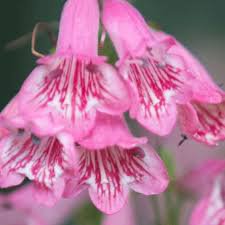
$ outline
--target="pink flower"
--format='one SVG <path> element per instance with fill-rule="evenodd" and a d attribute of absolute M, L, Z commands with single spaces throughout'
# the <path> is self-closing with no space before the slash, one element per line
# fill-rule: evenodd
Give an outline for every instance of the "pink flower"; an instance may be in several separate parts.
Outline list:
<path fill-rule="evenodd" d="M 113 128 L 115 137 L 112 137 L 112 146 L 103 147 L 102 142 L 96 142 L 96 147 L 100 147 L 98 148 L 90 149 L 89 143 L 85 140 L 81 143 L 88 147 L 81 146 L 77 146 L 77 150 L 80 152 L 79 167 L 77 175 L 69 179 L 66 186 L 65 195 L 66 197 L 75 196 L 88 187 L 90 197 L 95 206 L 102 211 L 108 214 L 114 213 L 120 210 L 125 203 L 129 193 L 129 189 L 132 189 L 137 192 L 147 195 L 158 194 L 164 191 L 168 184 L 168 176 L 163 163 L 159 157 L 152 148 L 143 144 L 147 141 L 141 137 L 141 139 L 133 138 L 128 132 L 126 126 L 122 124 L 118 125 L 119 117 L 110 124 L 115 124 L 114 129 Z M 101 126 L 104 127 L 104 122 L 95 129 L 99 129 L 102 134 Z M 93 135 L 91 138 L 98 140 L 98 136 Z M 117 129 L 122 130 L 117 134 Z"/>
<path fill-rule="evenodd" d="M 170 53 L 182 56 L 187 66 L 189 73 L 193 74 L 196 80 L 191 84 L 194 90 L 192 99 L 189 103 L 183 104 L 178 105 L 178 116 L 180 124 L 182 131 L 190 137 L 198 141 L 205 143 L 209 145 L 215 145 L 220 140 L 225 139 L 225 93 L 215 85 L 206 69 L 202 66 L 198 60 L 184 47 L 177 41 L 175 39 L 175 45 L 170 49 Z M 164 39 L 168 39 L 169 35 L 162 32 L 158 32 L 154 32 L 156 38 L 160 41 Z"/>
<path fill-rule="evenodd" d="M 224 182 L 224 174 L 223 177 L 217 177 L 217 179 L 215 179 L 214 185 L 210 193 L 199 201 L 191 215 L 190 225 L 225 225 L 225 209 Z"/>
<path fill-rule="evenodd" d="M 14 120 L 13 127 L 28 129 L 38 137 L 65 134 L 72 139 L 78 141 L 88 134 L 95 124 L 96 113 L 97 111 L 108 114 L 118 115 L 127 110 L 129 106 L 129 97 L 124 83 L 113 67 L 105 63 L 105 58 L 97 56 L 98 42 L 99 18 L 99 10 L 97 0 L 68 0 L 65 5 L 61 18 L 59 35 L 56 52 L 52 55 L 39 59 L 39 66 L 35 68 L 23 85 L 18 95 L 18 120 Z"/>
<path fill-rule="evenodd" d="M 188 73 L 192 74 L 195 78 L 191 85 L 193 89 L 191 101 L 184 104 L 178 104 L 178 116 L 181 128 L 183 133 L 196 140 L 205 143 L 209 145 L 216 145 L 218 141 L 225 139 L 225 93 L 216 85 L 215 85 L 206 69 L 200 64 L 199 60 L 192 55 L 189 51 L 176 40 L 174 39 L 175 44 L 170 48 L 169 53 L 172 54 L 182 56 L 186 66 Z M 152 30 L 152 33 L 157 40 L 161 42 L 162 41 L 172 37 L 165 33 Z"/>
<path fill-rule="evenodd" d="M 156 39 L 141 15 L 135 8 L 126 1 L 122 0 L 105 0 L 102 16 L 104 25 L 112 40 L 120 59 L 118 63 L 119 70 L 129 87 L 132 97 L 132 103 L 130 111 L 131 118 L 136 118 L 143 126 L 160 135 L 164 135 L 169 134 L 176 121 L 177 108 L 176 103 L 186 102 L 191 96 L 191 88 L 189 85 L 193 78 L 192 75 L 185 71 L 185 64 L 181 56 L 169 53 L 170 48 L 175 44 L 174 39 L 170 37 L 164 40 L 160 41 Z"/>
<path fill-rule="evenodd" d="M 179 119 L 181 128 L 183 133 L 192 138 L 198 141 L 205 143 L 209 145 L 217 145 L 218 141 L 225 139 L 225 103 L 222 99 L 221 102 L 217 104 L 213 104 L 202 102 L 197 101 L 193 101 L 188 104 L 179 106 Z"/>
<path fill-rule="evenodd" d="M 210 160 L 205 162 L 204 162 L 196 168 L 186 174 L 182 179 L 181 183 L 185 189 L 191 191 L 201 197 L 194 209 L 191 216 L 189 225 L 225 225 L 225 195 L 224 197 L 225 189 L 225 160 Z"/>
<path fill-rule="evenodd" d="M 194 86 L 194 90 L 192 93 L 193 97 L 196 101 L 212 103 L 218 103 L 222 100 L 221 91 L 213 81 L 207 71 L 197 58 L 190 53 L 189 50 L 184 47 L 184 46 L 171 36 L 165 33 L 160 31 L 156 31 L 150 28 L 152 32 L 152 35 L 160 42 L 167 39 L 172 38 L 173 38 L 174 42 L 174 45 L 170 48 L 169 52 L 172 54 L 178 55 L 182 57 L 185 62 L 186 68 L 187 69 L 189 73 L 193 74 L 194 77 L 196 82 L 192 83 L 193 88 Z"/>
<path fill-rule="evenodd" d="M 30 131 L 22 129 L 10 129 L 2 128 L 5 134 L 1 136 L 0 143 L 0 187 L 8 187 L 20 184 L 24 179 L 26 177 L 35 182 L 37 191 L 36 196 L 38 200 L 46 204 L 51 205 L 59 198 L 60 198 L 64 190 L 64 179 L 67 175 L 75 172 L 72 166 L 76 163 L 76 158 L 74 148 L 74 144 L 67 141 L 65 137 L 59 139 L 53 136 L 46 136 L 40 139 L 30 132 Z M 11 121 L 17 116 L 18 108 L 18 99 L 14 98 L 3 111 L 2 114 L 6 121 Z"/>
<path fill-rule="evenodd" d="M 114 69 L 105 63 L 103 59 L 97 56 L 99 20 L 99 10 L 97 0 L 67 0 L 61 18 L 59 36 L 55 54 L 39 59 L 40 65 L 31 74 L 24 84 L 19 93 L 9 104 L 1 114 L 0 119 L 1 127 L 6 128 L 6 135 L 4 130 L 0 145 L 0 187 L 7 187 L 20 184 L 26 176 L 36 184 L 38 200 L 51 205 L 64 193 L 65 177 L 73 175 L 76 171 L 77 154 L 74 148 L 75 142 L 80 141 L 84 146 L 103 147 L 117 143 L 122 146 L 133 146 L 135 141 L 131 135 L 124 135 L 120 130 L 121 114 L 129 107 L 129 99 L 125 85 Z M 118 117 L 115 121 L 115 127 L 117 131 L 113 139 L 105 135 L 101 139 L 100 133 L 112 135 L 111 127 L 106 125 L 99 131 L 94 127 L 98 125 L 99 114 Z M 94 130 L 99 133 L 94 134 Z"/>
<path fill-rule="evenodd" d="M 58 203 L 52 208 L 41 206 L 36 203 L 34 205 L 34 200 L 32 195 L 33 193 L 33 187 L 29 185 L 25 187 L 20 188 L 19 190 L 9 194 L 0 194 L 0 220 L 2 224 L 7 225 L 61 225 L 65 220 L 72 212 L 77 207 L 84 201 L 84 195 L 75 202 L 71 200 L 62 200 Z"/>
<path fill-rule="evenodd" d="M 214 145 L 217 141 L 225 138 L 224 94 L 213 82 L 210 78 L 206 70 L 195 57 L 190 54 L 175 38 L 162 32 L 156 31 L 150 28 L 138 11 L 125 0 L 105 0 L 102 17 L 103 23 L 111 38 L 114 44 L 120 59 L 117 65 L 130 90 L 132 97 L 132 104 L 130 110 L 131 117 L 135 118 L 144 126 L 150 130 L 160 135 L 164 135 L 169 134 L 174 125 L 178 114 L 182 130 L 184 133 L 199 141 Z"/>

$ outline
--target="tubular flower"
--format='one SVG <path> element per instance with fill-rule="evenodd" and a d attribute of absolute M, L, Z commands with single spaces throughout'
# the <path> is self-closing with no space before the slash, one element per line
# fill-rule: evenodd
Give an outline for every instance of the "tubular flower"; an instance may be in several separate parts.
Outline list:
<path fill-rule="evenodd" d="M 9 129 L 3 128 L 4 132 L 0 141 L 0 186 L 4 188 L 20 184 L 24 179 L 26 177 L 33 180 L 37 189 L 37 199 L 46 204 L 51 205 L 59 198 L 60 198 L 64 190 L 64 179 L 67 173 L 71 175 L 74 172 L 71 165 L 75 163 L 76 159 L 74 152 L 74 147 L 73 143 L 69 143 L 64 137 L 60 140 L 53 136 L 48 136 L 41 138 L 37 137 L 29 131 L 22 129 Z M 18 103 L 17 98 L 14 98 L 2 112 L 2 116 L 6 118 L 10 121 L 11 119 L 16 117 Z"/>
<path fill-rule="evenodd" d="M 127 2 L 123 0 L 105 0 L 102 17 L 103 23 L 113 42 L 120 59 L 118 65 L 120 73 L 126 81 L 132 96 L 132 104 L 130 110 L 131 117 L 135 118 L 144 126 L 150 130 L 160 135 L 165 135 L 170 132 L 175 123 L 177 114 L 176 103 L 181 102 L 185 102 L 190 98 L 191 90 L 188 85 L 193 78 L 190 74 L 185 71 L 185 64 L 181 56 L 170 54 L 169 51 L 175 43 L 174 39 L 170 37 L 164 40 L 160 41 L 156 39 L 143 18 L 136 9 Z"/>
<path fill-rule="evenodd" d="M 80 141 L 92 131 L 91 135 L 95 135 L 92 130 L 97 122 L 97 114 L 121 115 L 129 106 L 128 94 L 125 85 L 114 69 L 105 63 L 103 58 L 97 56 L 99 16 L 98 0 L 68 0 L 65 4 L 61 18 L 59 36 L 55 54 L 39 59 L 40 64 L 31 74 L 25 82 L 17 96 L 13 99 L 1 114 L 0 121 L 3 132 L 0 143 L 0 187 L 7 187 L 20 184 L 26 177 L 36 183 L 38 200 L 47 204 L 52 204 L 64 193 L 64 181 L 66 177 L 75 174 L 77 158 L 75 148 L 75 142 Z M 132 141 L 132 135 L 121 137 L 121 144 L 125 144 Z M 111 144 L 112 139 L 102 138 L 102 144 L 106 145 Z M 112 132 L 107 130 L 107 126 L 101 132 Z M 85 139 L 88 144 L 97 144 Z M 118 127 L 118 133 L 120 125 L 117 121 Z"/>
<path fill-rule="evenodd" d="M 18 101 L 19 119 L 14 121 L 13 125 L 19 128 L 27 127 L 38 136 L 45 136 L 63 133 L 77 141 L 87 135 L 94 126 L 97 111 L 109 114 L 120 114 L 129 108 L 129 98 L 125 85 L 112 66 L 105 63 L 105 58 L 97 56 L 98 40 L 99 18 L 99 10 L 97 0 L 68 0 L 65 5 L 61 18 L 59 36 L 56 51 L 53 55 L 47 56 L 39 59 L 39 66 L 35 68 L 23 85 L 18 95 Z"/>
<path fill-rule="evenodd" d="M 215 145 L 220 140 L 225 139 L 225 93 L 215 85 L 206 69 L 204 68 L 194 56 L 177 41 L 175 39 L 175 44 L 170 50 L 171 54 L 181 55 L 185 61 L 189 72 L 196 78 L 195 82 L 193 82 L 192 86 L 194 89 L 192 99 L 189 103 L 183 104 L 178 104 L 178 116 L 180 123 L 181 128 L 184 133 L 198 141 L 205 143 L 209 145 Z M 170 36 L 162 32 L 158 32 L 154 31 L 155 36 L 159 41 L 165 39 Z"/>
<path fill-rule="evenodd" d="M 163 192 L 167 186 L 168 182 L 168 178 L 166 170 L 163 163 L 153 149 L 145 145 L 146 140 L 142 138 L 138 139 L 131 136 L 124 124 L 118 125 L 118 118 L 111 118 L 112 122 L 109 122 L 110 118 L 105 118 L 102 121 L 108 120 L 108 123 L 112 123 L 114 134 L 117 135 L 117 132 L 120 128 L 119 136 L 112 137 L 112 145 L 104 147 L 100 141 L 93 149 L 85 139 L 79 147 L 78 145 L 76 150 L 80 152 L 78 172 L 76 176 L 69 179 L 66 185 L 65 196 L 71 196 L 79 194 L 84 189 L 88 188 L 90 197 L 91 199 L 98 209 L 108 214 L 114 213 L 120 210 L 126 201 L 130 188 L 137 192 L 147 195 L 156 194 Z M 101 132 L 104 127 L 105 123 L 99 124 L 96 129 L 97 129 Z M 98 140 L 94 134 L 87 138 Z"/>
<path fill-rule="evenodd" d="M 170 132 L 175 122 L 178 115 L 183 132 L 197 140 L 210 144 L 214 144 L 225 137 L 224 126 L 224 94 L 213 82 L 210 78 L 205 68 L 200 64 L 198 60 L 173 37 L 162 32 L 155 31 L 148 26 L 138 11 L 125 0 L 105 0 L 102 17 L 104 26 L 108 32 L 114 44 L 120 59 L 118 65 L 121 74 L 127 83 L 133 98 L 130 110 L 131 117 L 135 118 L 144 126 L 150 130 L 160 135 L 165 135 Z"/>
<path fill-rule="evenodd" d="M 195 87 L 195 92 L 194 90 L 192 101 L 186 104 L 180 104 L 178 112 L 181 128 L 184 133 L 198 141 L 205 143 L 209 145 L 215 145 L 219 141 L 225 139 L 225 93 L 215 85 L 211 79 L 209 74 L 205 68 L 200 64 L 198 60 L 191 55 L 183 46 L 177 43 L 173 50 L 175 53 L 183 55 L 183 56 L 188 64 L 190 72 L 197 77 L 197 81 L 193 84 Z"/>
<path fill-rule="evenodd" d="M 182 57 L 185 63 L 187 72 L 195 78 L 191 84 L 192 88 L 192 96 L 189 102 L 184 103 L 177 105 L 178 109 L 178 116 L 181 128 L 183 133 L 196 140 L 210 145 L 215 145 L 219 140 L 223 140 L 225 137 L 225 131 L 224 133 L 225 124 L 224 107 L 225 93 L 215 85 L 206 69 L 200 64 L 199 60 L 192 55 L 189 51 L 176 40 L 174 38 L 174 45 L 169 49 L 169 53 L 174 55 L 178 55 Z M 172 37 L 162 32 L 156 31 L 152 29 L 152 33 L 157 40 L 161 42 Z"/>

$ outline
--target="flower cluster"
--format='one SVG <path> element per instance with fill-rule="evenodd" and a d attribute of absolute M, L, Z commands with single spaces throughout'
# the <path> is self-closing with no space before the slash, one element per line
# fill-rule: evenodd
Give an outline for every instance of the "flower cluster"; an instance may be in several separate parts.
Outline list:
<path fill-rule="evenodd" d="M 204 67 L 173 37 L 160 31 L 156 31 L 147 24 L 141 15 L 131 4 L 124 0 L 104 0 L 101 11 L 97 0 L 67 0 L 63 9 L 60 24 L 57 44 L 55 53 L 42 57 L 37 61 L 38 65 L 31 73 L 17 94 L 5 108 L 0 115 L 0 186 L 4 188 L 21 184 L 26 177 L 34 183 L 33 191 L 38 201 L 50 206 L 63 197 L 72 197 L 77 195 L 85 189 L 89 190 L 90 197 L 97 208 L 106 213 L 111 214 L 121 209 L 128 198 L 129 189 L 147 195 L 154 195 L 163 192 L 166 188 L 169 180 L 166 169 L 162 161 L 155 151 L 147 142 L 146 137 L 134 137 L 130 131 L 124 118 L 124 113 L 128 111 L 130 116 L 151 132 L 161 136 L 168 135 L 178 119 L 182 132 L 187 136 L 210 145 L 214 145 L 225 138 L 225 129 L 224 92 L 214 84 Z M 107 64 L 107 57 L 98 55 L 100 20 L 104 29 L 110 37 L 115 48 L 119 59 L 115 65 Z"/>

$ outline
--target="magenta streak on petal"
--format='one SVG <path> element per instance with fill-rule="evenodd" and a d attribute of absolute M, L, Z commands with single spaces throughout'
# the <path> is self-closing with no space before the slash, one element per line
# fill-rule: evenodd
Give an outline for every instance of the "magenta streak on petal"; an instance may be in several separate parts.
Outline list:
<path fill-rule="evenodd" d="M 167 104 L 168 100 L 166 97 L 166 92 L 169 91 L 175 92 L 180 90 L 180 88 L 183 83 L 182 79 L 180 79 L 180 72 L 181 72 L 179 68 L 175 68 L 168 64 L 162 65 L 150 55 L 148 55 L 148 58 L 143 62 L 143 66 L 138 63 L 130 63 L 129 78 L 130 82 L 136 86 L 141 104 L 144 111 L 144 116 L 147 117 L 155 116 L 156 115 L 159 120 L 160 118 L 160 110 Z"/>
<path fill-rule="evenodd" d="M 210 135 L 212 139 L 218 140 L 221 139 L 225 138 L 225 120 L 224 107 L 223 103 L 221 104 L 209 104 L 193 103 L 194 109 L 195 109 L 201 126 L 196 133 L 195 136 L 201 138 L 206 138 L 207 140 L 207 135 Z"/>
<path fill-rule="evenodd" d="M 111 103 L 115 105 L 125 99 L 118 99 L 122 97 L 117 93 L 113 93 L 110 89 L 113 84 L 109 84 L 109 75 L 116 76 L 116 74 L 103 74 L 98 67 L 99 66 L 94 64 L 89 60 L 79 60 L 74 57 L 67 57 L 62 59 L 57 68 L 50 72 L 46 70 L 44 74 L 34 74 L 26 81 L 22 89 L 21 94 L 20 106 L 25 115 L 28 114 L 27 118 L 36 118 L 43 120 L 45 119 L 51 123 L 72 128 L 77 138 L 78 139 L 86 135 L 93 125 L 95 117 L 95 110 L 101 105 L 105 104 L 110 106 Z M 118 79 L 111 78 L 113 79 L 121 85 L 123 83 Z M 33 110 L 26 110 L 28 106 Z M 124 90 L 118 93 L 124 93 Z M 43 129 L 41 126 L 39 130 Z"/>
<path fill-rule="evenodd" d="M 100 98 L 102 97 L 100 92 L 101 90 L 105 91 L 100 81 L 101 77 L 101 74 L 92 72 L 87 70 L 86 66 L 83 62 L 72 58 L 72 59 L 64 59 L 56 70 L 56 77 L 50 77 L 46 76 L 39 88 L 40 88 L 38 93 L 33 100 L 39 100 L 39 107 L 45 107 L 56 99 L 58 98 L 59 100 L 61 110 L 72 119 L 75 121 L 77 109 L 80 112 L 84 111 L 85 115 L 85 110 L 88 105 L 88 100 L 91 94 L 95 98 Z"/>
<path fill-rule="evenodd" d="M 54 138 L 48 138 L 44 140 L 43 139 L 39 145 L 33 143 L 29 135 L 24 135 L 24 137 L 18 137 L 12 136 L 3 142 L 4 146 L 2 146 L 2 159 L 3 164 L 2 168 L 10 173 L 15 173 L 22 174 L 30 179 L 47 186 L 48 187 L 52 187 L 57 178 L 61 176 L 63 172 L 65 163 L 65 158 L 62 145 Z"/>
<path fill-rule="evenodd" d="M 142 182 L 143 177 L 148 176 L 149 177 L 155 176 L 150 173 L 147 163 L 145 161 L 145 154 L 143 150 L 137 147 L 129 150 L 124 150 L 119 147 L 115 146 L 115 147 L 106 148 L 98 151 L 84 151 L 81 157 L 80 162 L 80 177 L 77 185 L 90 185 L 91 192 L 94 199 L 94 202 L 98 208 L 105 212 L 110 214 L 119 210 L 123 205 L 126 200 L 127 194 L 127 185 L 136 182 Z"/>

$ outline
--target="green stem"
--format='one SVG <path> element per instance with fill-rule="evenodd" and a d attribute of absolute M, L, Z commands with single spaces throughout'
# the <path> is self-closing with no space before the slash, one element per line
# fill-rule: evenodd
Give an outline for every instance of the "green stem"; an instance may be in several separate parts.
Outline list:
<path fill-rule="evenodd" d="M 177 225 L 179 225 L 179 221 L 181 206 L 182 208 L 182 202 L 179 193 L 172 187 L 170 187 L 168 191 L 165 194 L 166 203 L 167 211 L 167 218 L 168 224 Z"/>
<path fill-rule="evenodd" d="M 159 205 L 158 198 L 157 196 L 153 196 L 151 199 L 152 203 L 152 205 L 155 217 L 155 225 L 162 225 L 161 222 L 160 217 L 161 219 L 160 214 L 160 209 Z"/>

